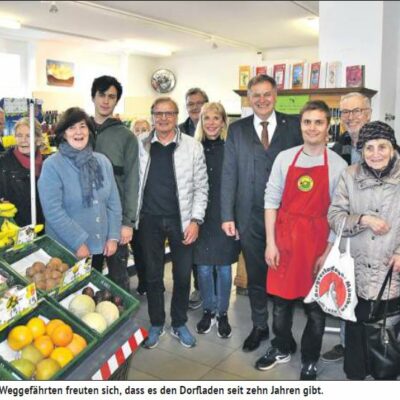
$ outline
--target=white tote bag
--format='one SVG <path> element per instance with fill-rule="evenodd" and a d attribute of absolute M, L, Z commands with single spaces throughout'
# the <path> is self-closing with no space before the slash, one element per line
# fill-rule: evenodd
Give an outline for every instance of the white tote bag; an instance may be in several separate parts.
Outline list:
<path fill-rule="evenodd" d="M 345 222 L 344 222 L 336 239 L 333 246 L 316 278 L 312 288 L 304 300 L 305 303 L 310 303 L 316 301 L 321 307 L 323 311 L 337 317 L 347 320 L 356 321 L 354 310 L 358 302 L 356 294 L 354 266 L 354 261 L 350 254 L 350 238 L 346 238 L 346 249 L 344 253 L 340 253 L 339 246 Z"/>

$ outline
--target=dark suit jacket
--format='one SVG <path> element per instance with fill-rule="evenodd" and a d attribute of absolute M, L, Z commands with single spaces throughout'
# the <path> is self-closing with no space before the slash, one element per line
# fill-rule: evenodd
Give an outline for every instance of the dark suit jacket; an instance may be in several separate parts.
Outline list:
<path fill-rule="evenodd" d="M 234 122 L 229 126 L 228 135 L 225 147 L 221 186 L 221 216 L 223 222 L 230 221 L 235 221 L 237 229 L 242 233 L 246 228 L 250 217 L 253 200 L 253 187 L 256 171 L 254 167 L 255 162 L 253 140 L 255 132 L 253 121 L 253 115 Z M 268 177 L 275 159 L 280 151 L 302 144 L 302 140 L 299 120 L 297 116 L 288 115 L 276 112 L 277 126 L 271 141 L 269 149 L 267 150 L 268 164 L 267 178 Z"/>
<path fill-rule="evenodd" d="M 189 116 L 184 122 L 178 125 L 179 130 L 184 133 L 188 135 L 193 137 L 195 132 L 196 127 L 195 126 L 191 120 Z"/>

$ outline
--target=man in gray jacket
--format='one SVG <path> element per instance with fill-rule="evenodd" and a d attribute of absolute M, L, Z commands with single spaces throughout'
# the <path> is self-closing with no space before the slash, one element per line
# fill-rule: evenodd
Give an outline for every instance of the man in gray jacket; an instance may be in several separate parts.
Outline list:
<path fill-rule="evenodd" d="M 151 323 L 147 340 L 143 344 L 145 348 L 153 348 L 157 346 L 159 339 L 164 333 L 165 318 L 163 281 L 165 242 L 168 238 L 172 258 L 174 282 L 171 305 L 171 334 L 178 339 L 183 346 L 189 348 L 195 345 L 195 339 L 186 326 L 190 286 L 190 277 L 193 255 L 193 244 L 197 239 L 200 225 L 204 219 L 208 196 L 208 182 L 205 160 L 202 144 L 189 136 L 181 133 L 177 127 L 178 106 L 170 97 L 160 97 L 152 104 L 151 111 L 155 129 L 139 142 L 140 185 L 139 196 L 139 204 L 136 227 L 140 229 L 139 239 L 146 267 L 148 309 Z"/>
<path fill-rule="evenodd" d="M 129 278 L 127 270 L 128 254 L 128 244 L 132 239 L 137 209 L 137 202 L 139 181 L 138 166 L 138 142 L 135 136 L 118 119 L 112 118 L 114 110 L 122 94 L 122 85 L 112 76 L 102 76 L 95 79 L 92 85 L 91 94 L 95 109 L 95 114 L 93 121 L 95 128 L 95 151 L 102 153 L 108 157 L 111 162 L 121 201 L 123 218 L 119 244 L 116 253 L 112 256 L 107 258 L 107 264 L 111 279 L 124 289 L 129 291 Z"/>

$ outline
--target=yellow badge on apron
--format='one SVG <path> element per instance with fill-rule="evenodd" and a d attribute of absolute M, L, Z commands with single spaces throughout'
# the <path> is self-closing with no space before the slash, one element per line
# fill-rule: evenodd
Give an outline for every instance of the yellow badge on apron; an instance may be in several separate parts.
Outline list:
<path fill-rule="evenodd" d="M 298 179 L 297 184 L 299 190 L 304 192 L 308 192 L 311 191 L 314 185 L 314 181 L 313 180 L 310 176 L 306 175 L 303 175 Z"/>

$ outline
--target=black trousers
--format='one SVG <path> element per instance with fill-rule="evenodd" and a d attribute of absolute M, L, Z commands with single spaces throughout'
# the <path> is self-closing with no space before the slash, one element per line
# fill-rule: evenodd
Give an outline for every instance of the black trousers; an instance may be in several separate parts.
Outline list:
<path fill-rule="evenodd" d="M 240 232 L 240 240 L 246 267 L 248 282 L 248 293 L 251 309 L 251 314 L 253 325 L 257 327 L 264 328 L 268 327 L 268 315 L 266 286 L 267 266 L 264 255 L 266 244 L 264 217 L 264 209 L 253 209 L 249 223 L 247 228 L 244 232 Z"/>
<path fill-rule="evenodd" d="M 129 253 L 127 245 L 118 245 L 116 253 L 111 256 L 106 258 L 109 274 L 110 279 L 123 289 L 129 292 L 129 278 L 127 268 L 128 259 Z M 101 272 L 103 267 L 104 257 L 102 254 L 97 254 L 92 256 L 92 267 Z"/>
<path fill-rule="evenodd" d="M 148 310 L 152 326 L 163 326 L 165 322 L 164 287 L 163 281 L 164 273 L 164 264 L 165 240 L 168 239 L 171 251 L 173 280 L 173 289 L 171 305 L 171 325 L 178 328 L 187 322 L 187 315 L 190 287 L 190 277 L 192 265 L 193 251 L 193 245 L 185 245 L 182 243 L 183 237 L 179 217 L 163 217 L 148 215 L 142 215 L 140 221 L 140 243 L 143 253 L 145 264 L 145 274 L 147 282 L 147 288 Z"/>
<path fill-rule="evenodd" d="M 366 322 L 370 320 L 370 315 L 374 305 L 375 301 L 358 298 L 358 303 L 355 309 L 355 315 L 358 322 L 346 321 L 345 332 L 345 343 L 344 366 L 344 371 L 348 379 L 357 380 L 364 380 L 370 372 L 366 342 L 366 331 L 363 322 Z M 394 311 L 400 310 L 400 298 L 398 298 L 389 300 L 388 311 L 390 313 Z M 385 301 L 382 301 L 377 317 L 380 319 L 384 313 Z M 396 377 L 389 377 L 386 379 L 396 379 Z"/>
<path fill-rule="evenodd" d="M 301 359 L 302 363 L 317 362 L 320 356 L 320 354 L 325 325 L 325 314 L 316 302 L 308 303 L 302 302 L 307 318 L 307 322 L 301 338 Z M 297 300 L 289 300 L 274 296 L 273 299 L 273 332 L 275 337 L 270 343 L 284 353 L 294 353 L 297 346 L 292 334 L 293 314 Z"/>
<path fill-rule="evenodd" d="M 145 264 L 144 260 L 143 251 L 141 247 L 140 238 L 140 231 L 135 229 L 131 243 L 131 246 L 134 258 L 138 279 L 138 288 L 142 290 L 147 291 L 147 285 L 145 273 Z"/>

